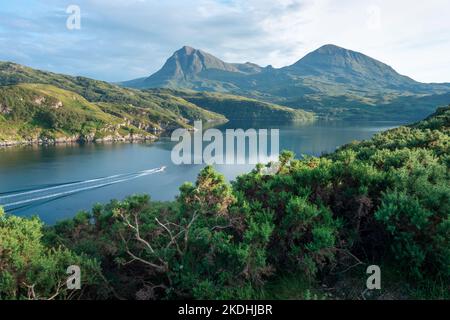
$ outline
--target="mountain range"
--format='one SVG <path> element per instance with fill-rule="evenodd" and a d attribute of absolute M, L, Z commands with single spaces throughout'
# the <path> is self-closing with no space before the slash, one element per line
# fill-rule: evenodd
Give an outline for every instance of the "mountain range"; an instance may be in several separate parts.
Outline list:
<path fill-rule="evenodd" d="M 423 118 L 432 113 L 440 106 L 448 105 L 450 101 L 450 84 L 424 84 L 402 75 L 389 66 L 363 54 L 333 45 L 325 45 L 307 55 L 292 65 L 282 68 L 262 67 L 252 63 L 227 63 L 206 52 L 186 46 L 175 52 L 158 72 L 148 77 L 117 84 L 81 77 L 59 74 L 35 69 L 9 62 L 0 62 L 0 145 L 9 145 L 21 143 L 43 143 L 76 141 L 129 140 L 147 140 L 179 127 L 190 128 L 193 121 L 220 122 L 231 120 L 284 122 L 289 121 L 310 121 L 318 117 L 331 119 L 412 121 Z"/>
<path fill-rule="evenodd" d="M 434 111 L 437 105 L 446 104 L 450 101 L 450 84 L 424 84 L 400 74 L 388 65 L 361 53 L 330 44 L 325 45 L 310 53 L 293 64 L 282 68 L 262 67 L 253 63 L 227 63 L 204 51 L 186 46 L 175 52 L 166 62 L 160 70 L 148 77 L 122 82 L 122 86 L 141 89 L 158 88 L 219 92 L 240 95 L 294 108 L 299 108 L 315 112 L 325 117 L 380 119 L 402 119 L 406 120 L 422 118 Z"/>

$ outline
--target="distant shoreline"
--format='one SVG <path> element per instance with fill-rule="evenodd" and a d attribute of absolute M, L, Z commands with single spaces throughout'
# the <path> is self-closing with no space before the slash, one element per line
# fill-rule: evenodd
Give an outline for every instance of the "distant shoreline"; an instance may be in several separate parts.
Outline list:
<path fill-rule="evenodd" d="M 60 145 L 79 144 L 77 145 L 96 143 L 100 144 L 111 143 L 126 143 L 149 142 L 154 142 L 158 140 L 160 136 L 149 136 L 147 137 L 133 137 L 111 138 L 105 138 L 90 140 L 77 139 L 65 138 L 52 140 L 48 141 L 44 141 L 40 139 L 36 140 L 10 141 L 0 141 L 0 148 L 11 148 L 25 146 L 51 146 Z"/>
<path fill-rule="evenodd" d="M 126 143 L 152 143 L 164 138 L 170 137 L 170 133 L 174 130 L 172 129 L 159 132 L 158 135 L 134 135 L 133 137 L 129 136 L 109 136 L 104 138 L 94 139 L 85 139 L 78 136 L 69 137 L 45 140 L 41 139 L 27 140 L 12 140 L 0 141 L 0 149 L 31 146 L 39 147 L 48 146 L 76 145 L 91 144 L 103 144 Z M 303 123 L 326 122 L 337 122 L 344 121 L 353 122 L 352 120 L 336 119 L 326 119 L 319 117 L 314 117 L 313 119 L 302 121 L 291 121 L 294 123 L 305 122 Z M 405 125 L 411 123 L 406 121 L 376 120 L 367 120 L 363 122 L 385 123 L 388 124 L 393 123 L 399 126 Z M 228 121 L 206 121 L 204 129 L 216 127 L 231 121 L 227 120 Z M 267 123 L 277 124 L 280 122 L 267 121 Z M 239 120 L 236 122 L 245 121 L 243 120 Z"/>

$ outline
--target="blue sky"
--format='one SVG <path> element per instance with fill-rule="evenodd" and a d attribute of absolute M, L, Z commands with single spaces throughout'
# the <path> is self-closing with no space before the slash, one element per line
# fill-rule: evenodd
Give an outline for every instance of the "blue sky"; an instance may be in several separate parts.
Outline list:
<path fill-rule="evenodd" d="M 306 54 L 324 44 L 330 43 L 362 52 L 389 64 L 401 73 L 423 82 L 450 82 L 450 0 L 411 1 L 403 0 L 378 0 L 372 1 L 350 0 L 180 0 L 40 0 L 0 0 L 0 60 L 11 61 L 42 69 L 75 75 L 81 75 L 108 81 L 120 81 L 145 76 L 157 71 L 172 53 L 184 45 L 188 45 L 205 50 L 228 62 L 253 62 L 264 66 L 271 64 L 276 67 L 292 64 Z M 69 30 L 66 26 L 67 15 L 66 8 L 70 5 L 78 5 L 81 10 L 81 30 Z"/>

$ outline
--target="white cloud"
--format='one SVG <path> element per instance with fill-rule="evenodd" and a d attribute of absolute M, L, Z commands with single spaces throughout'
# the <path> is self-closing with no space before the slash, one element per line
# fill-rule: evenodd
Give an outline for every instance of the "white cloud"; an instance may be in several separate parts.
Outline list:
<path fill-rule="evenodd" d="M 331 43 L 362 52 L 389 64 L 398 71 L 421 81 L 430 82 L 450 82 L 450 0 L 429 0 L 425 2 L 401 0 L 375 0 L 371 1 L 349 0 L 193 0 L 189 1 L 181 0 L 78 0 L 82 13 L 82 30 L 77 34 L 68 35 L 60 24 L 63 19 L 55 19 L 42 34 L 23 24 L 23 19 L 39 24 L 46 16 L 27 18 L 18 14 L 17 24 L 21 20 L 23 25 L 11 32 L 0 33 L 0 46 L 15 45 L 20 49 L 0 53 L 0 58 L 19 50 L 24 51 L 33 65 L 41 65 L 45 59 L 51 60 L 53 68 L 58 68 L 58 64 L 70 60 L 74 67 L 60 66 L 63 71 L 81 72 L 86 75 L 109 80 L 119 80 L 147 75 L 157 70 L 173 51 L 186 44 L 201 48 L 229 62 L 242 62 L 251 61 L 264 66 L 270 64 L 279 67 L 293 63 L 306 54 L 324 44 Z M 64 12 L 60 0 L 46 0 L 46 7 Z M 53 55 L 46 55 L 49 45 Z M 59 40 L 53 44 L 52 37 Z M 63 41 L 72 43 L 69 47 Z M 9 41 L 1 40 L 10 37 Z"/>

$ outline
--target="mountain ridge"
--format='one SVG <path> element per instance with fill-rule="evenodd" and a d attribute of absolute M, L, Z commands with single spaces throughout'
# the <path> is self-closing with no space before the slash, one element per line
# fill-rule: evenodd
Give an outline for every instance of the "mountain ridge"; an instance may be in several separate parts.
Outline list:
<path fill-rule="evenodd" d="M 172 67 L 171 64 L 175 62 L 180 62 L 179 59 L 184 59 L 182 66 L 178 66 L 181 70 L 175 70 L 185 75 L 188 69 L 187 76 L 198 75 L 201 71 L 213 69 L 229 72 L 241 73 L 249 75 L 258 74 L 264 70 L 269 71 L 280 71 L 287 70 L 292 71 L 294 70 L 310 68 L 309 64 L 313 59 L 317 65 L 317 56 L 322 56 L 322 62 L 324 56 L 336 56 L 337 54 L 350 56 L 354 59 L 365 59 L 365 62 L 369 61 L 387 69 L 392 73 L 398 74 L 411 82 L 420 83 L 412 78 L 399 74 L 394 68 L 378 60 L 359 52 L 348 49 L 332 44 L 326 44 L 307 54 L 292 64 L 278 68 L 274 68 L 271 64 L 266 67 L 262 67 L 257 64 L 249 62 L 243 63 L 232 63 L 226 62 L 207 52 L 200 49 L 196 49 L 190 46 L 185 45 L 180 49 L 176 51 L 167 59 L 162 68 L 149 76 L 131 80 L 130 81 L 149 79 L 154 78 L 167 68 Z M 448 84 L 446 83 L 424 83 L 427 84 Z M 193 57 L 189 64 L 188 57 Z M 249 70 L 245 70 L 245 67 L 252 68 Z M 128 81 L 123 81 L 122 84 L 126 84 Z M 198 64 L 203 62 L 203 66 Z M 337 63 L 342 62 L 336 60 Z"/>
<path fill-rule="evenodd" d="M 246 74 L 250 74 L 263 70 L 260 66 L 250 63 L 228 63 L 202 50 L 185 45 L 180 49 L 175 51 L 173 55 L 169 57 L 161 69 L 155 73 L 148 77 L 141 78 L 146 87 L 158 86 L 159 83 L 163 82 L 169 83 L 172 81 L 186 81 L 199 75 L 201 72 L 209 70 L 220 70 L 220 71 Z M 140 79 L 130 80 L 135 81 Z"/>
<path fill-rule="evenodd" d="M 282 69 L 293 71 L 300 71 L 300 74 L 307 75 L 320 74 L 325 68 L 329 73 L 333 73 L 337 76 L 343 76 L 347 73 L 352 73 L 360 79 L 368 76 L 382 79 L 399 82 L 405 82 L 409 84 L 418 84 L 419 82 L 400 74 L 392 67 L 378 60 L 359 52 L 347 49 L 331 44 L 327 44 L 308 54 L 293 64 Z"/>
<path fill-rule="evenodd" d="M 119 85 L 141 89 L 154 88 L 185 89 L 234 94 L 295 108 L 300 107 L 305 110 L 315 112 L 324 117 L 353 118 L 373 118 L 376 113 L 378 119 L 393 119 L 398 117 L 409 120 L 417 120 L 433 112 L 436 105 L 420 106 L 417 101 L 424 96 L 429 96 L 439 103 L 450 93 L 450 83 L 422 83 L 399 73 L 392 67 L 365 54 L 331 44 L 327 44 L 309 53 L 291 65 L 280 68 L 263 67 L 250 63 L 227 63 L 209 53 L 187 46 L 177 51 L 169 58 L 161 69 L 148 77 L 124 82 Z M 404 101 L 406 96 L 411 107 L 402 115 L 395 115 L 395 109 L 399 103 Z"/>

